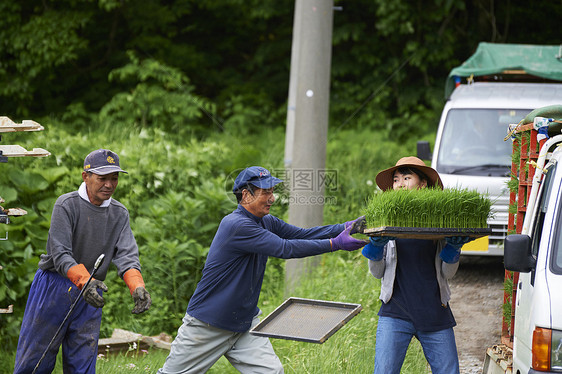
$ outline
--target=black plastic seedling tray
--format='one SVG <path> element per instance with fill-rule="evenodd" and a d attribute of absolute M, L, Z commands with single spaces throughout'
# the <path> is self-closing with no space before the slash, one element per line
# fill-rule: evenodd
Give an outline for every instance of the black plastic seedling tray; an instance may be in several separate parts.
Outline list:
<path fill-rule="evenodd" d="M 490 235 L 493 231 L 488 228 L 435 228 L 413 227 L 406 227 L 382 226 L 380 227 L 368 228 L 363 231 L 363 234 L 370 236 L 390 236 L 398 238 L 425 239 L 444 239 L 445 237 L 460 236 L 467 236 L 477 238 Z"/>
<path fill-rule="evenodd" d="M 361 304 L 355 304 L 298 298 L 291 297 L 285 301 L 250 331 L 251 334 L 267 337 L 292 340 L 315 343 L 323 343 L 332 335 L 350 320 L 358 314 L 362 309 Z"/>

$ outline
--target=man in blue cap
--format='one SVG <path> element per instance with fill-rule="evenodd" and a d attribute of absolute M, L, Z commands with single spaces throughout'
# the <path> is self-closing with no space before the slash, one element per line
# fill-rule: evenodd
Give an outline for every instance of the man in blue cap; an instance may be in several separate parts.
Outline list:
<path fill-rule="evenodd" d="M 258 323 L 261 312 L 257 306 L 268 256 L 283 258 L 300 258 L 340 250 L 352 251 L 362 248 L 367 242 L 351 237 L 364 222 L 364 217 L 341 224 L 314 227 L 306 229 L 293 226 L 269 214 L 270 208 L 274 201 L 274 186 L 283 181 L 272 176 L 264 167 L 252 166 L 242 171 L 235 180 L 233 190 L 238 202 L 238 208 L 223 219 L 211 244 L 201 279 L 189 303 L 187 311 L 163 368 L 159 369 L 158 374 L 184 373 L 205 373 L 223 354 L 240 373 L 283 373 L 283 367 L 268 338 L 251 335 L 248 331 Z"/>
<path fill-rule="evenodd" d="M 107 288 L 103 281 L 111 263 L 115 265 L 119 274 L 128 286 L 135 304 L 132 313 L 142 313 L 150 307 L 151 299 L 141 275 L 138 248 L 129 223 L 129 212 L 121 203 L 111 197 L 116 189 L 120 173 L 128 173 L 120 168 L 118 155 L 108 149 L 99 149 L 90 153 L 85 159 L 82 174 L 83 182 L 78 190 L 60 196 L 55 203 L 51 218 L 51 224 L 45 254 L 41 255 L 36 274 L 30 289 L 19 338 L 14 373 L 31 373 L 42 358 L 41 364 L 37 368 L 37 373 L 52 373 L 59 348 L 62 344 L 64 373 L 95 373 L 99 333 L 104 302 L 103 293 Z M 71 313 L 63 324 L 72 304 L 88 281 L 96 261 L 101 254 L 105 254 L 105 259 L 73 308 Z M 60 335 L 55 333 L 60 327 Z"/>

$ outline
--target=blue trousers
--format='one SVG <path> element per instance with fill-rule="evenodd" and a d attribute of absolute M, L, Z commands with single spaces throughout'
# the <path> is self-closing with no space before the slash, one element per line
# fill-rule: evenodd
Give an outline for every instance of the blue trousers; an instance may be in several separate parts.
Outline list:
<path fill-rule="evenodd" d="M 55 334 L 70 309 L 71 305 L 81 291 L 65 277 L 53 272 L 38 270 L 32 283 L 23 319 L 18 343 L 14 373 L 31 373 Z M 51 346 L 36 373 L 51 373 L 55 366 L 57 354 L 61 345 L 63 354 L 63 373 L 95 373 L 100 325 L 101 323 L 102 310 L 89 305 L 81 297 L 76 304 L 73 311 Z"/>
<path fill-rule="evenodd" d="M 459 363 L 453 328 L 432 332 L 425 332 L 417 331 L 412 323 L 408 321 L 395 318 L 379 316 L 376 336 L 375 355 L 375 363 L 374 374 L 399 374 L 411 339 L 415 336 L 420 342 L 427 360 L 431 368 L 433 374 L 459 374 Z"/>

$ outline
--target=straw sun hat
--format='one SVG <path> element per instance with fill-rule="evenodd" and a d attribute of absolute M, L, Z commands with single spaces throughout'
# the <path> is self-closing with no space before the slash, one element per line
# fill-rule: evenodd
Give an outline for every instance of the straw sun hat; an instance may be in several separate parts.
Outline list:
<path fill-rule="evenodd" d="M 409 157 L 404 157 L 398 160 L 395 166 L 384 170 L 378 173 L 376 177 L 376 182 L 379 188 L 384 191 L 389 189 L 393 189 L 393 179 L 395 170 L 403 167 L 415 169 L 421 171 L 428 179 L 428 187 L 438 187 L 443 189 L 443 184 L 436 170 L 430 167 L 426 166 L 422 160 L 416 157 L 411 156 Z"/>

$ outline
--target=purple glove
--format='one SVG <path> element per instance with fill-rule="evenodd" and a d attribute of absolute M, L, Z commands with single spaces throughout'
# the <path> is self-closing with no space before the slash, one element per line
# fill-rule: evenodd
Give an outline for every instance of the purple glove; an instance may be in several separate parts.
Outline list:
<path fill-rule="evenodd" d="M 345 222 L 345 228 L 351 228 L 350 232 L 350 236 L 351 235 L 358 233 L 363 233 L 363 232 L 366 227 L 366 221 L 365 216 L 361 216 L 356 219 L 352 221 L 349 221 Z"/>
<path fill-rule="evenodd" d="M 350 234 L 353 225 L 350 225 L 340 233 L 336 238 L 330 239 L 332 248 L 332 251 L 339 250 L 353 251 L 361 248 L 367 244 L 367 241 L 355 239 Z"/>

